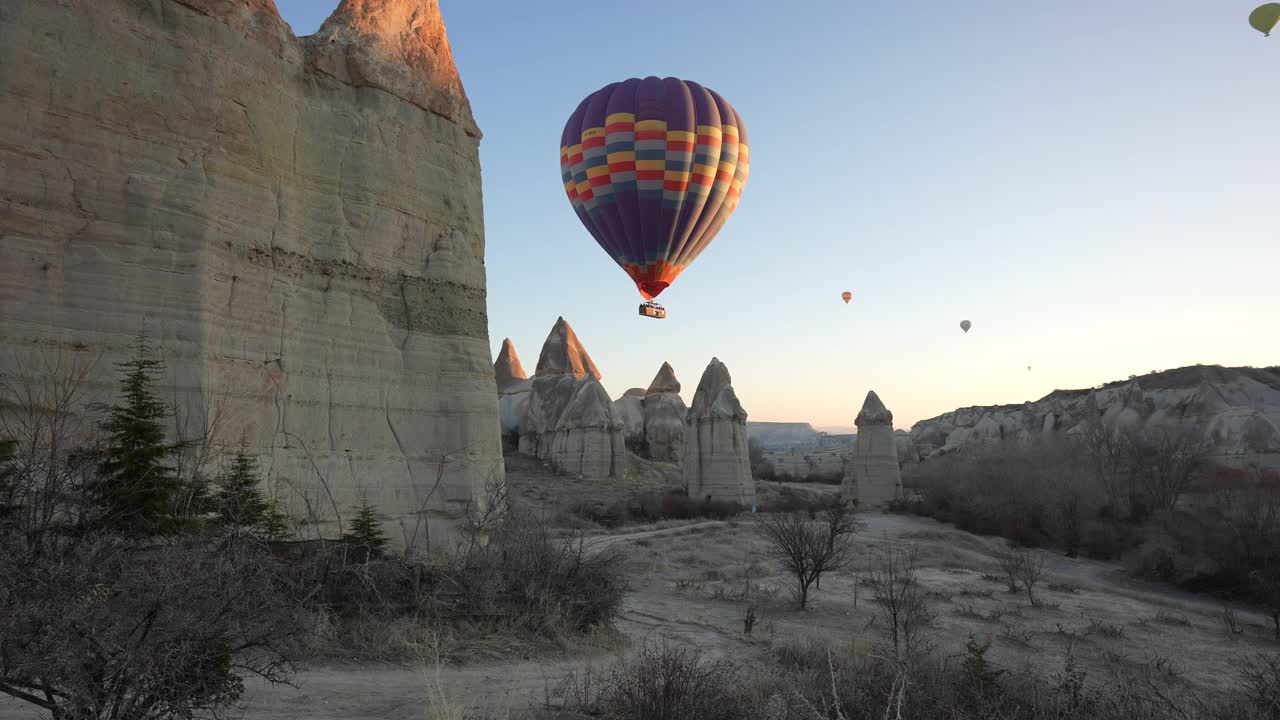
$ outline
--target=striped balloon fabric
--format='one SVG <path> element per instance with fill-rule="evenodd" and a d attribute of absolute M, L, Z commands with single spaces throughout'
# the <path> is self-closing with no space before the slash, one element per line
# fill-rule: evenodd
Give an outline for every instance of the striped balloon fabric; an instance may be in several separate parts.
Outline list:
<path fill-rule="evenodd" d="M 705 249 L 737 207 L 750 168 L 746 131 L 735 109 L 718 94 L 694 82 L 670 78 L 631 79 L 606 86 L 583 99 L 566 124 L 561 140 L 560 165 L 565 189 L 576 214 L 601 247 L 628 273 L 646 301 L 655 298 Z"/>

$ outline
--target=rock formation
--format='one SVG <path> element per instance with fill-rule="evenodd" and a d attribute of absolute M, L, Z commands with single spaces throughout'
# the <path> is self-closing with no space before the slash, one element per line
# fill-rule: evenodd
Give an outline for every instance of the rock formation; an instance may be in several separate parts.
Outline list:
<path fill-rule="evenodd" d="M 511 437 L 518 439 L 519 435 L 524 433 L 532 382 L 527 376 L 510 339 L 505 338 L 495 363 L 495 378 L 499 399 L 499 413 L 501 430 L 504 438 Z"/>
<path fill-rule="evenodd" d="M 657 374 L 644 394 L 643 403 L 645 448 L 650 459 L 669 462 L 679 462 L 684 458 L 686 421 L 688 409 L 680 396 L 681 385 L 669 363 L 664 362 Z"/>
<path fill-rule="evenodd" d="M 862 408 L 855 420 L 857 430 L 854 447 L 849 457 L 842 487 L 842 495 L 848 498 L 857 498 L 861 510 L 880 510 L 897 497 L 901 489 L 901 480 L 898 449 L 892 426 L 892 413 L 887 409 L 874 391 L 869 391 Z"/>
<path fill-rule="evenodd" d="M 646 459 L 667 462 L 679 462 L 683 459 L 685 425 L 687 408 L 679 394 L 681 387 L 669 363 L 664 362 L 648 388 L 632 388 L 616 401 L 615 405 L 624 422 L 626 437 L 629 447 Z"/>
<path fill-rule="evenodd" d="M 311 516 L 326 535 L 364 498 L 377 507 L 395 541 L 423 546 L 428 537 L 441 538 L 470 501 L 482 499 L 485 481 L 502 479 L 498 413 L 487 328 L 479 137 L 435 0 L 344 0 L 316 35 L 297 39 L 269 0 L 4 0 L 0 13 L 0 111 L 0 371 L 39 368 L 51 356 L 100 357 L 86 389 L 86 400 L 106 400 L 115 392 L 115 362 L 126 357 L 130 340 L 144 328 L 168 365 L 165 393 L 183 408 L 175 424 L 193 434 L 216 429 L 215 441 L 228 446 L 246 438 L 285 507 Z"/>
<path fill-rule="evenodd" d="M 973 446 L 1005 440 L 1026 441 L 1043 434 L 1056 434 L 1068 437 L 1080 434 L 1089 418 L 1100 418 L 1105 426 L 1151 430 L 1186 425 L 1195 428 L 1213 443 L 1216 462 L 1239 465 L 1254 463 L 1280 468 L 1280 368 L 1226 368 L 1218 366 L 1191 366 L 1118 381 L 1093 389 L 1054 391 L 1040 400 L 1019 405 L 968 407 L 915 423 L 911 431 L 911 449 L 907 454 L 922 461 Z"/>
<path fill-rule="evenodd" d="M 613 402 L 624 425 L 624 435 L 629 448 L 642 448 L 645 441 L 644 397 L 646 392 L 644 388 L 630 388 L 622 396 Z"/>
<path fill-rule="evenodd" d="M 543 346 L 531 386 L 524 430 L 519 441 L 520 452 L 549 461 L 559 472 L 596 478 L 621 477 L 624 472 L 625 451 L 622 420 L 600 381 L 600 374 L 571 327 L 561 316 L 557 321 Z"/>
<path fill-rule="evenodd" d="M 703 374 L 686 417 L 684 458 L 682 463 L 683 479 L 691 498 L 731 501 L 747 505 L 755 503 L 755 487 L 751 473 L 747 442 L 746 421 L 747 416 L 732 387 L 729 371 L 717 358 L 713 358 Z"/>

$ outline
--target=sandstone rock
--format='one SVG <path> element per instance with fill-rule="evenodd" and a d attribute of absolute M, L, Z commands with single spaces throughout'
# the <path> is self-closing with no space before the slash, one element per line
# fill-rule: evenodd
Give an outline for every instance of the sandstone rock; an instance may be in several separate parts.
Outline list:
<path fill-rule="evenodd" d="M 517 436 L 524 432 L 532 383 L 527 377 L 510 339 L 505 338 L 495 364 L 495 379 L 499 396 L 499 413 L 501 429 L 504 437 Z"/>
<path fill-rule="evenodd" d="M 911 433 L 915 454 L 924 459 L 944 455 L 977 445 L 1005 440 L 1028 440 L 1042 434 L 1080 435 L 1091 418 L 1100 418 L 1107 427 L 1155 430 L 1189 424 L 1214 443 L 1214 459 L 1221 464 L 1240 465 L 1255 463 L 1280 468 L 1280 368 L 1226 368 L 1218 366 L 1190 366 L 1111 383 L 1096 389 L 1055 391 L 1038 401 L 1016 405 L 964 408 L 914 424 Z"/>
<path fill-rule="evenodd" d="M 502 480 L 498 405 L 487 330 L 483 218 L 477 132 L 434 0 L 346 0 L 315 37 L 296 39 L 268 0 L 4 0 L 0 10 L 0 160 L 0 370 L 36 368 L 51 355 L 100 357 L 85 400 L 108 400 L 130 341 L 145 326 L 169 367 L 164 393 L 185 409 L 176 422 L 189 435 L 212 427 L 216 443 L 234 446 L 245 437 L 279 498 L 296 514 L 311 513 L 319 531 L 332 537 L 363 497 L 378 507 L 395 542 L 422 545 L 428 536 L 440 540 L 489 479 Z M 441 483 L 436 469 L 447 455 Z"/>
<path fill-rule="evenodd" d="M 899 451 L 892 427 L 892 415 L 873 390 L 867 394 L 864 404 L 855 421 L 857 432 L 854 448 L 847 464 L 842 493 L 845 497 L 857 499 L 861 510 L 882 510 L 901 493 L 901 476 L 899 462 Z"/>
<path fill-rule="evenodd" d="M 686 417 L 684 457 L 682 467 L 684 482 L 691 498 L 733 501 L 747 506 L 755 503 L 755 489 L 750 470 L 746 428 L 747 415 L 733 390 L 728 369 L 714 357 L 703 374 Z"/>
<path fill-rule="evenodd" d="M 688 409 L 679 394 L 681 386 L 670 364 L 665 361 L 643 396 L 644 445 L 649 459 L 668 462 L 679 462 L 684 458 L 686 422 Z"/>
<path fill-rule="evenodd" d="M 560 472 L 589 477 L 621 477 L 625 471 L 625 447 L 623 433 L 623 421 L 600 382 L 600 375 L 571 327 L 561 316 L 557 321 L 544 344 L 531 386 L 524 430 L 519 441 L 520 452 L 547 460 Z"/>
<path fill-rule="evenodd" d="M 621 397 L 613 402 L 624 425 L 624 434 L 626 439 L 631 447 L 639 447 L 643 445 L 645 434 L 644 400 L 645 390 L 641 388 L 631 388 Z"/>

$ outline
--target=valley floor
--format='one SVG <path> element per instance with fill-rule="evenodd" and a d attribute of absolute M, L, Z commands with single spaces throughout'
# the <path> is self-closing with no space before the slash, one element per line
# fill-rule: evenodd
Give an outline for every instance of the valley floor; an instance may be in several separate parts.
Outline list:
<path fill-rule="evenodd" d="M 694 644 L 706 652 L 747 664 L 765 660 L 774 641 L 812 637 L 831 643 L 868 647 L 884 638 L 867 586 L 858 582 L 876 546 L 887 543 L 914 544 L 920 553 L 919 579 L 930 590 L 929 603 L 937 615 L 929 632 L 938 652 L 955 656 L 969 637 L 994 640 L 988 657 L 1004 667 L 1034 667 L 1049 675 L 1061 672 L 1068 646 L 1091 678 L 1104 678 L 1116 667 L 1181 675 L 1181 681 L 1209 693 L 1235 677 L 1240 660 L 1254 651 L 1275 651 L 1267 617 L 1237 608 L 1242 633 L 1232 634 L 1224 623 L 1222 606 L 1214 600 L 1132 580 L 1116 565 L 1051 555 L 1038 590 L 1044 604 L 1034 608 L 1024 595 L 1008 595 L 1003 585 L 991 578 L 1003 540 L 972 535 L 926 518 L 866 513 L 857 541 L 855 566 L 823 579 L 807 611 L 795 610 L 789 599 L 789 583 L 776 562 L 766 558 L 750 519 L 698 522 L 672 527 L 640 527 L 593 535 L 589 542 L 601 549 L 613 547 L 624 551 L 632 585 L 618 629 L 622 636 L 550 657 L 485 662 L 458 666 L 335 665 L 306 667 L 298 674 L 298 688 L 249 683 L 246 718 L 337 720 L 443 717 L 431 706 L 450 705 L 515 714 L 552 696 L 566 674 L 605 671 L 616 656 L 647 640 Z M 763 611 L 752 635 L 743 635 L 743 593 L 749 583 Z M 37 717 L 33 710 L 9 700 L 0 700 L 0 719 Z"/>

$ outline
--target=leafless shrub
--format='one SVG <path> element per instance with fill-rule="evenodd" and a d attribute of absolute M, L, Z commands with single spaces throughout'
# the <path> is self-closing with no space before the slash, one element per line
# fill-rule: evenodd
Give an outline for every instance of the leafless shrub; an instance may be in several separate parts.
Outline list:
<path fill-rule="evenodd" d="M 913 546 L 903 549 L 893 545 L 879 553 L 873 566 L 866 575 L 874 600 L 881 609 L 881 616 L 885 621 L 886 631 L 895 651 L 900 657 L 911 655 L 924 648 L 925 640 L 923 633 L 936 616 L 929 608 L 925 596 L 925 591 L 916 578 L 918 555 L 917 549 Z"/>
<path fill-rule="evenodd" d="M 1045 554 L 1039 551 L 1034 552 L 1026 552 L 1020 565 L 1019 580 L 1026 591 L 1030 602 L 1034 606 L 1039 605 L 1034 592 L 1034 588 L 1043 573 L 1045 562 Z"/>
<path fill-rule="evenodd" d="M 88 539 L 46 538 L 37 549 L 11 533 L 0 551 L 0 691 L 51 712 L 55 718 L 97 719 L 118 718 L 156 719 L 219 713 L 240 699 L 243 674 L 257 675 L 275 683 L 288 681 L 304 629 L 291 587 L 284 582 L 276 561 L 246 546 L 230 552 L 191 540 L 144 547 L 105 535 Z"/>
<path fill-rule="evenodd" d="M 983 611 L 971 605 L 960 604 L 955 606 L 955 614 L 958 616 L 991 623 L 998 622 L 1006 615 L 1002 609 L 995 609 L 988 611 Z"/>
<path fill-rule="evenodd" d="M 1191 626 L 1191 622 L 1184 614 L 1176 614 L 1170 611 L 1161 608 L 1150 620 L 1168 625 L 1183 626 Z"/>
<path fill-rule="evenodd" d="M 1020 590 L 1020 582 L 1026 557 L 1026 552 L 1009 545 L 996 557 L 1003 581 L 1006 585 L 1009 594 L 1017 594 Z"/>
<path fill-rule="evenodd" d="M 1088 626 L 1083 633 L 1086 635 L 1098 635 L 1110 638 L 1121 638 L 1125 637 L 1125 631 L 1121 626 L 1091 618 Z"/>
<path fill-rule="evenodd" d="M 963 597 L 972 597 L 990 599 L 994 594 L 992 590 L 982 588 L 970 585 L 960 588 L 956 593 Z"/>
<path fill-rule="evenodd" d="M 1238 693 L 1243 696 L 1244 704 L 1256 713 L 1256 717 L 1274 720 L 1280 717 L 1280 654 L 1256 654 L 1247 658 L 1240 669 L 1240 678 L 1237 684 Z"/>
<path fill-rule="evenodd" d="M 1034 636 L 1034 632 L 1020 629 L 1010 625 L 1005 625 L 1001 627 L 1000 637 L 1011 645 L 1016 645 L 1024 647 L 1033 647 L 1032 640 Z"/>
<path fill-rule="evenodd" d="M 605 682 L 595 703 L 599 716 L 615 720 L 736 720 L 753 717 L 758 711 L 758 706 L 754 705 L 739 670 L 729 662 L 708 659 L 700 651 L 664 643 L 660 645 L 645 644 L 636 655 L 617 664 Z"/>
<path fill-rule="evenodd" d="M 1047 584 L 1047 588 L 1052 591 L 1073 594 L 1080 592 L 1080 588 L 1077 586 L 1070 583 L 1051 583 L 1053 582 Z"/>
<path fill-rule="evenodd" d="M 845 566 L 850 558 L 851 536 L 858 529 L 851 508 L 843 502 L 830 502 L 824 508 L 820 520 L 814 522 L 797 513 L 756 513 L 756 532 L 768 542 L 767 553 L 780 562 L 795 579 L 795 599 L 801 609 L 806 608 L 811 587 L 819 583 L 822 575 Z"/>

